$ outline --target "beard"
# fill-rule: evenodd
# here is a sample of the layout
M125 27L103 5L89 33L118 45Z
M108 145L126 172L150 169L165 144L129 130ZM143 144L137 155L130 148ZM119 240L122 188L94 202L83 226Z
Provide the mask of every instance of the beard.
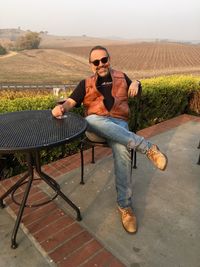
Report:
M102 67L98 67L96 70L96 74L101 77L104 77L108 75L110 71L108 66L100 66Z

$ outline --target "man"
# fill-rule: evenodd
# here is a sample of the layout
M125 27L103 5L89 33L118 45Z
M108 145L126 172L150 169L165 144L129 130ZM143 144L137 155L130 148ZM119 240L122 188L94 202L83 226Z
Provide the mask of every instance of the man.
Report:
M128 124L127 124L129 112L128 101L128 97L133 97L137 95L140 83L136 80L132 81L124 73L112 69L110 63L110 57L107 49L101 46L96 46L90 51L89 58L89 62L94 75L81 81L70 96L63 105L56 106L52 111L53 116L58 117L72 108L83 103L86 111L86 119L88 123L88 131L92 132L99 136L104 138L112 149L114 161L118 209L120 213L123 226L128 233L135 233L137 229L136 217L133 212L132 203L132 181L130 173L131 163L130 149L133 149L147 155L147 156L158 169L163 170L167 167L167 157L159 150L157 146L128 130Z

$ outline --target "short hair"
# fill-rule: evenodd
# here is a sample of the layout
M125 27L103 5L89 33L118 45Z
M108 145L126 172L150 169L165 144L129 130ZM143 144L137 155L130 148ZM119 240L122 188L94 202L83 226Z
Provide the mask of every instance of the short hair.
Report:
M94 47L90 50L89 55L89 62L90 60L91 55L94 50L102 50L106 52L108 57L110 57L110 56L107 49L104 47L100 45L98 45Z

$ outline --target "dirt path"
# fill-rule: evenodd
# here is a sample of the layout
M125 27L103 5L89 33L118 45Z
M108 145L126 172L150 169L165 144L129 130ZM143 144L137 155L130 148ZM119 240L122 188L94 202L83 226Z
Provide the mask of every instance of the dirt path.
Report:
M1 59L2 59L13 56L17 55L18 53L14 51L10 51L9 53L5 55L1 55L0 58Z

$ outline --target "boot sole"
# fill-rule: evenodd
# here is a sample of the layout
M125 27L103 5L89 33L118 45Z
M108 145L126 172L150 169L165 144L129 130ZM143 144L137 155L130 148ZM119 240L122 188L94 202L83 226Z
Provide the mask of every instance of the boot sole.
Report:
M162 171L166 171L165 170L168 164L168 160L167 156L163 153L162 153L164 156L166 160L166 164L165 164L164 168L160 169L161 168L157 168Z

